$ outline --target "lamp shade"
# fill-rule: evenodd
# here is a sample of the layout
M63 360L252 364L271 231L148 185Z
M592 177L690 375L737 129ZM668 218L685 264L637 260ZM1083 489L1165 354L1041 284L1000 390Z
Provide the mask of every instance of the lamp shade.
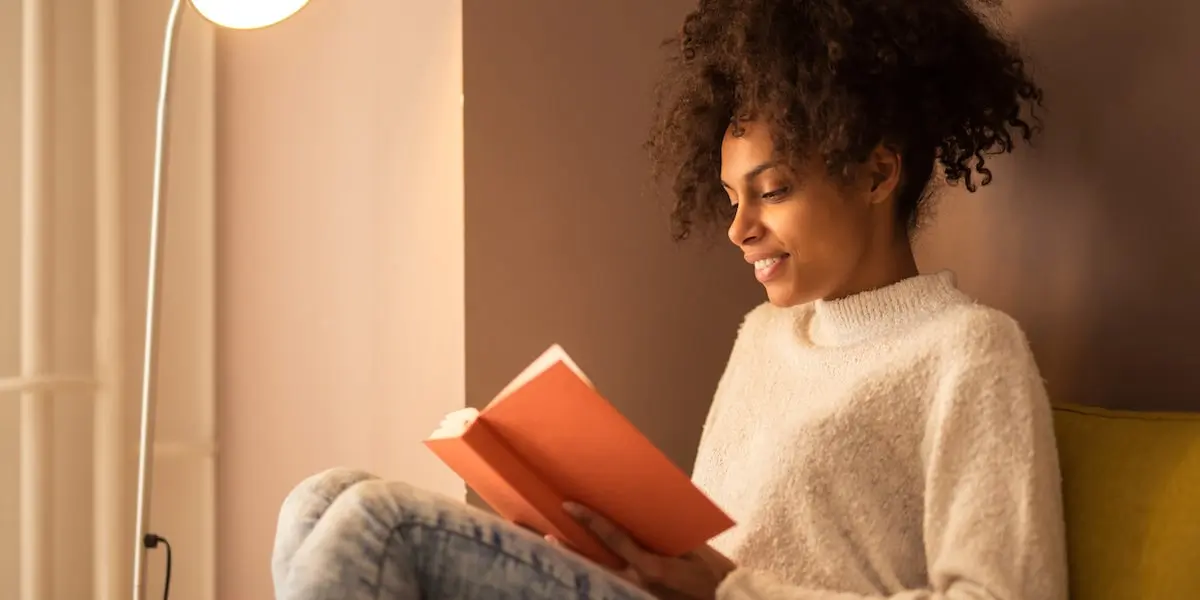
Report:
M293 15L309 2L307 0L190 0L194 7L204 18L220 26L236 29L255 29L269 26L279 22Z

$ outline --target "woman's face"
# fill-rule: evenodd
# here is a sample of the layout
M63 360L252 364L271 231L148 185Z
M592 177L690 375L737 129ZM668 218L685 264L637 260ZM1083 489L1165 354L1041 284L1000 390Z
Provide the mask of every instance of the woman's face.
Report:
M792 306L816 300L837 298L890 283L903 277L896 273L896 262L904 262L903 253L912 261L906 235L897 228L890 197L899 176L899 156L883 150L876 151L857 176L844 183L832 177L818 160L792 167L779 160L767 125L749 121L738 123L739 136L731 125L722 143L721 179L736 212L728 231L729 238L741 250L759 282L765 287L769 301L776 306ZM897 248L897 235L903 238L902 248Z

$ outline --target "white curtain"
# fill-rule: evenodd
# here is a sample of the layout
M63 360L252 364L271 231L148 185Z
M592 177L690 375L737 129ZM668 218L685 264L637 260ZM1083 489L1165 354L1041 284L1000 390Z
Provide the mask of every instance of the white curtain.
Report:
M167 2L155 0L0 0L0 121L0 600L113 599L129 597L135 544L133 518L138 409L155 96ZM214 327L213 33L207 24L188 13L180 39L172 120L160 366L157 448L150 530L168 538L175 548L172 599L214 598L215 522ZM149 557L148 598L162 594L163 557L161 548Z

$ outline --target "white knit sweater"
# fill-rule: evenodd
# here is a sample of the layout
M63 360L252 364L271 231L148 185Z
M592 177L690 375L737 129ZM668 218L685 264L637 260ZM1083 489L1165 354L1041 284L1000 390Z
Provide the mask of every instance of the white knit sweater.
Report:
M976 304L956 289L951 272L913 278L841 300L784 309L763 305L750 312L742 325L705 426L693 479L740 523L713 543L740 565L718 589L717 599L859 600L878 599L1066 600L1067 576L1059 470L1049 401L1025 337L1015 322L1001 312Z

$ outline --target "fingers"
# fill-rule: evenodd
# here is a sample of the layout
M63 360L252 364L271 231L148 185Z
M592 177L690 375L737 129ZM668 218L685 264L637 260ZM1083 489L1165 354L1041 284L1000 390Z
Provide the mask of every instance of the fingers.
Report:
M630 565L625 568L620 570L612 570L616 575L629 582L640 587L644 586L644 582L637 572ZM549 544L565 552L575 552L553 535L545 535L544 538Z
M645 550L625 532L607 519L582 506L572 503L565 503L564 510L570 515L592 531L612 552L626 561L638 582L659 581L664 573L664 562L662 558Z
M563 506L565 511L593 532L603 543L620 556L631 562L641 554L641 550L627 534L603 517L579 505L569 503Z
M625 560L628 566L624 571L617 574L642 588L652 590L668 590L681 597L712 597L717 586L726 574L734 568L732 561L707 546L677 558L662 556L645 549L622 529L604 517L585 507L572 503L564 503L563 510L587 528L616 555Z

